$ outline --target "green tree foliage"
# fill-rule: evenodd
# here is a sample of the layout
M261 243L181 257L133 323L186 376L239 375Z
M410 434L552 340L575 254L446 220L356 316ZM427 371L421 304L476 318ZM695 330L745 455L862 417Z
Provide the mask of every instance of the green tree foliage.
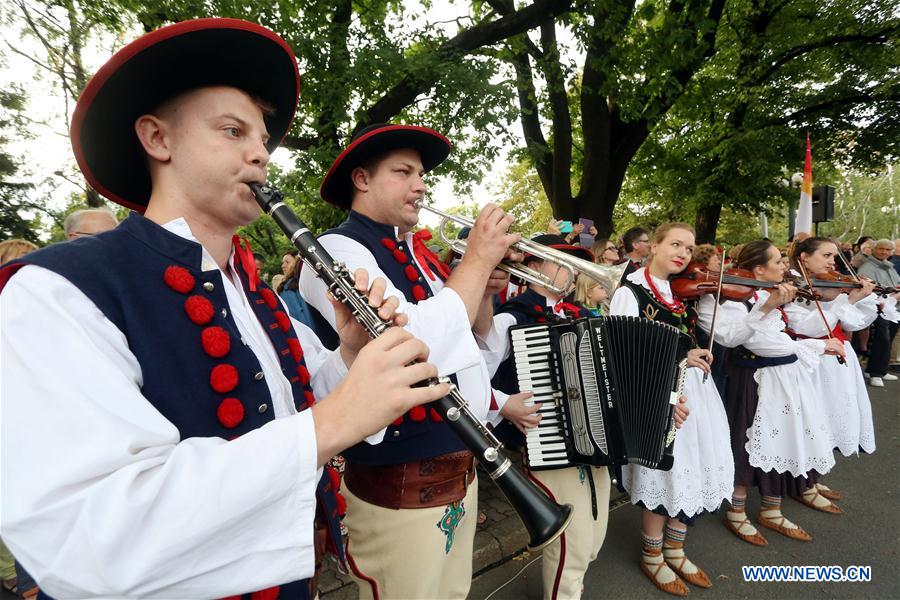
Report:
M683 219L695 221L700 241L713 241L722 209L748 215L751 222L759 211L797 202L797 192L780 184L803 166L806 132L811 133L816 183L833 183L837 165L864 173L882 170L887 162L896 158L900 149L900 48L897 43L900 26L894 3L886 0L856 0L823 3L805 0L729 1L717 36L717 52L699 72L638 153L629 172L626 196L631 201L655 201L664 194Z
M21 181L22 169L21 160L11 154L8 148L9 143L14 135L18 135L23 129L23 113L26 103L26 97L23 91L17 88L12 88L0 91L0 239L21 238L36 243L40 243L37 233L41 225L39 213L42 208L28 197L32 186Z

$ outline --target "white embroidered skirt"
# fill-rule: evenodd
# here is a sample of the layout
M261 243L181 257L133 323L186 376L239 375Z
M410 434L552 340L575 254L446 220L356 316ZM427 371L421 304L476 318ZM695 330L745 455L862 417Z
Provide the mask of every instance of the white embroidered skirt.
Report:
M642 502L646 509L654 510L661 506L673 517L682 512L689 517L718 509L722 501L731 497L734 483L734 470L727 416L711 375L706 383L702 382L703 372L696 368L689 368L686 374L684 393L690 413L682 427L677 431L674 448L674 464L670 471L661 471L630 464L623 467L623 485L630 494L632 503Z
M839 450L845 456L857 454L860 448L867 453L875 452L875 439L871 405L864 378L857 356L850 343L845 341L846 357L846 365L839 364L835 356L826 356L822 358L816 373L823 393L822 399L826 417L826 423L830 431L832 448Z
M754 377L758 385L758 404L753 423L747 431L748 440L746 444L750 464L764 471L789 472L793 477L804 476L813 469L824 476L835 464L831 441L831 433L826 421L822 393L817 377L798 362L788 364L761 368L757 370Z

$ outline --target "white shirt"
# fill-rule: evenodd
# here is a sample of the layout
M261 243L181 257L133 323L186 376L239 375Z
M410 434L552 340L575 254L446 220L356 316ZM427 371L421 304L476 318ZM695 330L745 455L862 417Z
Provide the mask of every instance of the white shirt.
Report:
M370 282L379 276L387 282L385 297L393 295L399 299L398 312L406 314L408 318L407 330L427 345L430 351L428 361L436 365L441 377L456 373L460 391L467 401L474 415L483 421L499 422L499 411L490 411L491 390L490 385L491 374L470 326L465 304L454 290L446 287L437 275L433 280L424 277L434 295L418 303L408 302L385 274L370 251L360 243L341 234L328 234L318 239L335 261L344 263L351 273L360 268L367 269ZM319 311L333 328L335 324L334 311L326 296L327 288L311 268L303 268L299 280L299 290L304 299ZM372 444L381 443L386 428L365 440ZM409 248L413 247L413 234L409 231L404 238ZM505 395L494 395L500 409L505 402ZM426 272L418 262L413 252L408 258L415 263L421 272ZM398 230L394 227L395 239Z
M229 309L240 332L263 366L276 420L229 443L218 437L180 439L178 430L141 395L142 371L123 334L83 293L63 277L37 266L25 266L10 280L0 297L0 346L2 353L2 537L8 546L49 595L57 597L131 596L175 598L219 597L257 590L311 576L314 569L313 530L316 485L320 476L312 411L296 414L288 381L282 375L274 348L253 313L234 270L232 257L223 279ZM338 352L325 351L312 331L294 320L317 397L323 398L347 372ZM196 241L183 218L163 226L184 238ZM202 270L219 269L204 249Z

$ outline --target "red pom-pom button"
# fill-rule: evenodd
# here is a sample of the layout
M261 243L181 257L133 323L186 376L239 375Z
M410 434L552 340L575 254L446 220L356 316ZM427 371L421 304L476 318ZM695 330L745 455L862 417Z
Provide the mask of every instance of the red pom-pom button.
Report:
M303 357L303 353L302 348L298 339L294 338L288 338L287 342L291 352L292 356L296 362L300 362Z
M542 307L539 305L534 305L533 308L536 312L543 313L544 311L543 307Z
M427 296L425 290L421 285L415 285L412 289L412 295L416 301L420 301L424 300Z
M195 284L195 277L186 269L179 266L172 265L167 268L164 274L165 283L172 289L181 293L187 293L192 290Z
M399 263L403 264L408 262L408 258L406 254L398 249L393 251L393 256L395 260Z
M419 276L417 271L414 266L410 264L405 267L404 272L405 270L405 275L409 281L414 282L418 280Z
M252 600L275 600L279 597L280 593L280 589L279 585L274 587L268 588L260 591L254 592L250 594Z
M441 416L434 408L430 408L429 413L430 417L433 422L442 422L443 420Z
M304 385L308 385L311 379L310 374L306 366L302 365L297 365L296 371L299 377L302 384Z
M314 395L311 391L305 391L304 394L307 404L310 408L312 406L316 403L316 399Z
M260 294L268 307L273 310L278 306L278 302L275 293L271 289L265 288L260 289Z
M225 398L219 405L217 409L217 416L220 423L227 428L234 428L243 421L245 412L243 405L237 398Z
M389 250L393 251L397 249L397 246L395 241L388 238L384 238L380 241L382 245Z
M227 393L233 390L237 387L239 380L238 370L232 365L228 364L219 364L213 368L210 374L210 385L217 393Z
M214 308L211 302L205 297L197 295L192 295L185 300L184 308L190 320L197 325L204 325L210 322L214 315Z
M403 417L401 416L394 420L391 424L396 427L396 426L400 426L403 422Z
M202 347L207 354L213 357L218 358L224 357L230 351L230 337L227 331L221 327L217 326L206 327L202 332L201 337Z
M286 332L290 330L291 326L291 322L288 314L283 311L274 311L274 316L279 327L282 331Z
M425 408L421 406L417 406L410 409L409 414L412 421L417 422L421 422L425 420L426 414Z

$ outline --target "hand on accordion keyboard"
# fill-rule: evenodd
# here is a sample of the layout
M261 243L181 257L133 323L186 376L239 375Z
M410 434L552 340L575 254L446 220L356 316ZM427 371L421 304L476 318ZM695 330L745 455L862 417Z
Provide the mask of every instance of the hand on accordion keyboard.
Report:
M688 417L690 413L690 411L686 405L687 398L685 396L681 396L678 403L675 408L674 413L674 417L676 429L681 427Z
M699 368L705 373L710 373L713 360L713 355L709 350L699 348L690 350L687 357L687 366Z
M529 406L523 402L532 397L533 392L523 392L510 395L500 413L504 417L514 424L522 433L526 433L527 429L537 427L541 419L541 415L537 413L543 405L539 403Z

